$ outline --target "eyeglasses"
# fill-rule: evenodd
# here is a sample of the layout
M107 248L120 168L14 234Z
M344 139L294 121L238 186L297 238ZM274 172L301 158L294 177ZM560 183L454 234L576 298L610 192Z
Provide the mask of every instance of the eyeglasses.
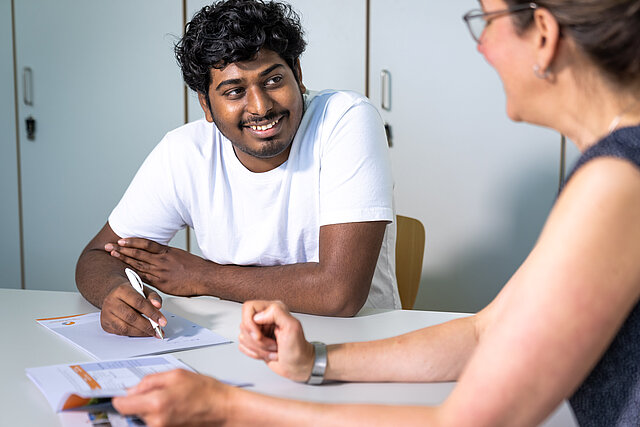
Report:
M476 42L480 44L480 39L487 25L494 19L501 16L523 11L537 9L538 5L532 2L530 3L513 6L509 8L496 11L486 12L479 9L472 10L464 15L463 18L467 25L471 35Z

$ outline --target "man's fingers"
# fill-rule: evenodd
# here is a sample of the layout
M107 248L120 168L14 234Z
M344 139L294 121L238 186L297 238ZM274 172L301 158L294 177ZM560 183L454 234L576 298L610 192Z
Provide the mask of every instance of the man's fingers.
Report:
M141 275L148 269L148 264L135 258L130 257L123 253L118 249L110 251L110 255L113 257L118 259L127 264L134 269Z
M151 253L136 249L132 249L123 247L117 247L110 252L110 255L130 265L140 273L142 273L150 271L150 265L153 261Z
M150 284L156 287L159 283L159 277L149 272L142 271L138 270L138 273L144 284ZM147 264L146 268L151 268L151 266Z
M117 244L112 243L108 243L104 245L104 250L112 254L112 256L117 256L121 254L126 256L132 258L144 261L150 259L153 254L152 252L139 249L131 247L122 246Z
M155 308L160 309L162 306L162 299L160 295L155 291L145 286L145 293L147 296L147 298ZM160 326L164 326L166 325L162 325Z
M167 251L167 246L158 243L148 239L138 238L124 238L117 241L117 244L123 247L141 249L144 251L154 253L154 254L163 253Z
M120 335L139 336L155 336L155 332L148 319L144 318L142 314L153 320L162 326L166 326L167 322L165 317L148 299L144 298L134 290L129 283L121 285L117 288L106 298L102 308L101 321L103 328L108 332Z
M147 325L142 325L132 324L128 323L115 313L112 311L108 311L103 307L101 314L101 326L106 332L118 335L142 337L150 336L155 333L155 331L152 333L147 327L148 324L149 328L151 324L147 321Z
M126 297L125 302L137 312L143 314L149 318L160 324L161 320L166 326L166 319L164 316L155 305L151 303L148 299L143 297L138 293L131 287L133 293L129 293ZM157 298L161 298L156 293L152 291L156 296Z

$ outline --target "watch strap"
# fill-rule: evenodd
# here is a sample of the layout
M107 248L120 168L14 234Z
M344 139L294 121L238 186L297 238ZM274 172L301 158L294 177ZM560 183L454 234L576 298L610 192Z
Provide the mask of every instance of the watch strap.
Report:
M323 383L327 365L327 349L325 343L315 341L310 343L314 346L314 361L310 377L307 381L307 384L314 385L319 385Z

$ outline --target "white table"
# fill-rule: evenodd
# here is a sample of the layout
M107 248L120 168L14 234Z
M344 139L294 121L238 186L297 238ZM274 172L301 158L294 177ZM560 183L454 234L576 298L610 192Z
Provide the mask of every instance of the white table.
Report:
M441 403L452 390L454 383L409 384L405 383L331 384L320 386L310 386L289 381L271 372L263 362L248 358L239 351L235 342L239 331L241 304L208 297L187 298L165 297L164 307L171 312L178 314L231 339L235 343L173 353L177 357L201 373L224 379L255 384L250 389L271 395L323 402L356 402L429 405ZM24 368L67 363L92 361L91 357L36 323L35 319L91 312L98 310L84 300L80 293L0 289L0 322L3 334L0 356L0 426L60 426L59 421L40 392L24 373ZM335 318L296 314L303 324L307 339L331 343L368 340L386 337L446 321L464 315L455 313L398 310L374 313L353 318ZM544 425L561 427L577 425L568 405L564 402Z

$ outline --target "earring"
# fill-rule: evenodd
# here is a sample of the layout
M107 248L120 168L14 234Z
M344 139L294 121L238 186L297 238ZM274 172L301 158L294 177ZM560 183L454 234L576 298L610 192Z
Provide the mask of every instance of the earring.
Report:
M541 73L540 70L540 66L537 64L536 63L533 67L533 71L536 77L545 80L549 77L550 73L548 69L544 70L545 71Z

